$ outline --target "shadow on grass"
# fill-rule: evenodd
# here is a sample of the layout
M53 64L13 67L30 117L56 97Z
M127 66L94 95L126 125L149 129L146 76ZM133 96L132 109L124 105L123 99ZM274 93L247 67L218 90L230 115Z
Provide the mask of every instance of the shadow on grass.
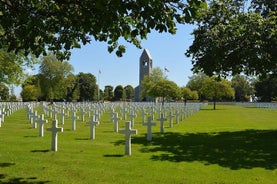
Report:
M36 177L24 178L19 177L13 178L7 178L7 176L3 174L0 174L0 183L3 184L43 184L51 182L49 181L37 181L37 178Z
M142 152L153 153L151 159L157 161L188 162L198 161L203 162L208 165L211 164L217 164L223 167L227 167L231 169L249 169L257 167L273 170L277 168L277 130L244 130L246 131L230 132L202 133L189 134L171 133L172 132L161 134L157 133L153 134L153 139L150 145L146 140L146 136L139 136L141 137L133 136L132 139L132 144L141 144L145 146L140 151Z
M0 184L43 184L51 182L49 181L37 181L37 178L35 177L24 178L18 177L9 178L6 174L1 174L0 172ZM3 162L5 163L0 163L0 167L8 167L16 164L14 163L9 163Z
M125 155L119 154L107 154L103 156L106 157L115 157L113 158L119 157L123 157Z
M36 153L37 152L46 153L51 151L47 149L48 150L31 150L31 152Z
M2 162L1 164L0 162L0 167L9 167L15 165L15 163L6 162Z

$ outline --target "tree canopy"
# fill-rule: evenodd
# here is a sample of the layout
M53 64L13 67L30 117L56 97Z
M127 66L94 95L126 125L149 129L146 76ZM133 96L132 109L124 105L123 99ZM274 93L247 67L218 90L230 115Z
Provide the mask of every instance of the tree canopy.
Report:
M161 32L168 32L174 34L176 31L176 23L190 22L198 13L201 8L205 7L205 3L200 0L188 0L184 5L183 0L138 1L128 0L109 0L105 1L101 0L86 0L78 1L66 0L62 1L58 0L46 0L42 1L32 0L18 1L2 0L0 4L0 49L7 45L9 51L18 51L23 50L26 55L32 53L37 56L47 53L47 49L54 52L61 59L70 57L70 49L75 48L79 48L82 44L86 44L92 41L100 41L107 42L109 53L116 49L116 55L121 56L125 51L125 47L119 44L118 40L122 38L140 48L140 39L146 39L148 33L154 30Z
M150 74L149 76L145 76L142 82L142 97L161 97L162 99L162 103L164 103L165 98L172 99L177 99L179 96L179 89L178 85L174 82L167 79L160 68L154 68Z
M277 63L277 54L276 50L277 46L277 24L276 1L272 1L252 0L248 11L245 10L247 0L238 1L228 0L212 0L209 5L209 7L199 17L197 27L193 32L194 38L193 43L186 52L187 57L192 56L193 70L195 72L203 71L210 76L215 75L219 75L223 76L234 75L242 73L249 75L265 75L268 73L276 73Z
M67 62L60 62L55 56L51 55L43 57L39 70L40 84L41 90L43 94L42 95L46 100L53 99L60 100L66 96L67 88L66 78L70 75L73 70L73 67Z

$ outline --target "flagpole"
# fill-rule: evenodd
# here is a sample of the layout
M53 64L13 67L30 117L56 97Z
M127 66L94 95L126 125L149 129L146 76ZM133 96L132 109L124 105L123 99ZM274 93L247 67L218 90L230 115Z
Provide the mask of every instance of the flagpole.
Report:
M100 101L100 69L98 72L98 104Z

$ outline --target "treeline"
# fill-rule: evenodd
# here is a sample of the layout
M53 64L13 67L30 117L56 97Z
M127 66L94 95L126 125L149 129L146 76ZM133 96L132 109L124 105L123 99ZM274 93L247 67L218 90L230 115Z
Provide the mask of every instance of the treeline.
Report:
M115 87L115 90L111 85L105 86L104 91L99 89L97 84L96 77L90 73L85 73L81 72L75 76L72 72L74 68L67 62L60 62L54 55L44 56L39 69L39 73L35 75L28 76L25 80L22 85L21 98L22 96L23 101L90 101L107 100L111 101L116 100L125 100L132 101L134 98L134 90L132 86L128 85L124 87L120 85Z

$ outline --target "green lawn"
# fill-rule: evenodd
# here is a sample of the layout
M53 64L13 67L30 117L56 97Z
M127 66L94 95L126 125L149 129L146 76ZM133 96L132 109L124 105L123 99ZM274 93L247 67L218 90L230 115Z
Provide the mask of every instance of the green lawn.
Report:
M71 130L71 120L67 118L63 126L64 132L58 134L58 152L50 151L51 141L51 132L45 131L44 137L38 137L38 129L32 128L27 119L25 110L21 110L6 118L0 129L0 183L20 183L24 184L47 183L77 183L108 183L116 183L120 184L133 183L168 183L173 184L212 183L216 184L251 183L273 184L277 183L277 111L255 108L250 108L238 106L218 105L216 111L212 110L213 106L207 106L187 119L169 129L169 123L166 123L164 135L159 133L159 122L155 121L158 125L153 128L153 141L147 142L146 138L146 127L141 125L141 117L137 117L134 128L138 130L138 134L132 137L132 156L124 156L124 135L113 132L113 125L110 121L109 112L103 114L100 120L100 125L96 127L96 140L89 140L89 126L78 120L76 132ZM120 129L122 129L125 121L120 121ZM50 122L44 128L50 127Z

